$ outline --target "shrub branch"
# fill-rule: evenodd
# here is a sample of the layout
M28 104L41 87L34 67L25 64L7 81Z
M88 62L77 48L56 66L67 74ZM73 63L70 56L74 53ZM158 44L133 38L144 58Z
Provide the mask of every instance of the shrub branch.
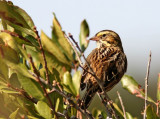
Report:
M146 119L146 114L147 104L148 90L148 82L150 70L151 58L151 51L150 51L148 63L147 67L147 71L145 81L145 103L144 112L143 119Z

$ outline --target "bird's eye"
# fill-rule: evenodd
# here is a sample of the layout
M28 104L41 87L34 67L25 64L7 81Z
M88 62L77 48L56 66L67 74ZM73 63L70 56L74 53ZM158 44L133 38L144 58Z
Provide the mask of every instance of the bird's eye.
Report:
M102 37L105 37L106 35L107 34L103 34Z

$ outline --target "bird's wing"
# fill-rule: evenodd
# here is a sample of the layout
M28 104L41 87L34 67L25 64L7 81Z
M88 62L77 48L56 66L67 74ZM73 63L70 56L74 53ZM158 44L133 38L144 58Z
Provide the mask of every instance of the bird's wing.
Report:
M101 49L102 51L103 52L99 53L98 49L94 49L89 55L87 58L87 62L91 65L90 66L96 74L97 77L104 82L104 87L108 88L108 90L110 90L109 87L111 88L117 83L118 83L121 78L126 70L127 66L127 62L125 54L121 51L116 49L117 48L104 48L106 49ZM90 70L89 69L87 65L85 63L84 68L86 70L83 70L80 87L82 91L86 86L86 82L87 84L87 89L94 83L96 83L96 81L92 75L86 72Z

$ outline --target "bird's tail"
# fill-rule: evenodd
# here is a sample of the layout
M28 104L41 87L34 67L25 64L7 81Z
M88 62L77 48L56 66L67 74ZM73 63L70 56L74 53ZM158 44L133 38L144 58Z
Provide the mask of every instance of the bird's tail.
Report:
M91 90L87 90L84 95L82 99L81 108L83 109L87 109L89 106L91 102L91 101L96 93L97 91L98 90L89 89Z

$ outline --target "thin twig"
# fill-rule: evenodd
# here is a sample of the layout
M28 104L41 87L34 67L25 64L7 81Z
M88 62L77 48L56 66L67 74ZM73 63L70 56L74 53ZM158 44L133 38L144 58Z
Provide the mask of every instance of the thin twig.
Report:
M75 46L74 45L69 39L65 34L65 36L66 38L68 42L69 42L73 49L76 54L78 60L81 66L83 66L83 63L80 58L78 51L77 51Z
M41 40L39 34L38 36L38 32L35 26L34 28L34 32L35 32L37 37L36 38L39 44L40 50L42 54L43 57L45 70L47 83L50 84L49 76L47 64L46 58L43 47L42 46Z
M151 57L151 51L150 51L148 63L147 67L147 71L145 81L145 105L144 112L143 119L146 119L146 114L147 104L148 90L148 82L150 69Z
M44 97L45 95L50 105L52 110L56 117L57 119L58 117L58 116L55 110L55 109L54 105L53 105L51 100L47 92L40 79L40 75L35 66L32 59L31 55L28 55L28 56L30 60L30 62L34 72L37 76L38 77L36 77L38 82L43 90L44 94Z
M124 116L124 119L127 119L126 114L125 108L121 97L119 92L117 90L117 94L120 101L120 105L121 104Z
M83 67L83 64L81 60L77 50L78 49L81 55L84 59L86 63L86 64L90 70L90 74L92 74L93 78L94 76L96 80L102 91L103 92L99 95L102 95L103 94L105 99L109 102L110 102L110 99L109 99L107 94L106 94L105 90L101 81L96 75L92 68L91 69L90 65L87 60L85 56L84 57L84 53L83 53L78 45L78 44L70 33L69 34L70 39L71 38L75 45L77 46L75 47L71 41L70 41L68 37L66 37L68 41L72 47L77 56L77 58L79 62L81 67ZM110 104L112 112L113 113L110 113L114 115L116 119L118 119L118 117L115 112L114 107L112 104L113 103L108 103L106 104ZM102 97L103 100L101 101L105 101L104 100ZM109 110L106 111L111 112ZM76 47L78 48L76 50Z
M12 86L12 85L8 83L7 86L16 91L20 93L19 94L26 98L27 99L36 104L37 104L38 101L36 101L38 100L30 96L22 89L16 88Z
M105 101L100 93L97 93L99 97L102 101L102 102L105 107L107 111L107 116L112 117L111 113L112 115L112 113L110 109L109 109L107 105L108 105L107 102L108 101Z
M54 92L56 92L62 96L66 99L67 99L70 104L76 109L78 110L89 119L94 119L94 118L91 113L87 110L84 110L82 109L75 103L74 102L72 99L63 92L58 89L54 87L53 88L49 93Z

